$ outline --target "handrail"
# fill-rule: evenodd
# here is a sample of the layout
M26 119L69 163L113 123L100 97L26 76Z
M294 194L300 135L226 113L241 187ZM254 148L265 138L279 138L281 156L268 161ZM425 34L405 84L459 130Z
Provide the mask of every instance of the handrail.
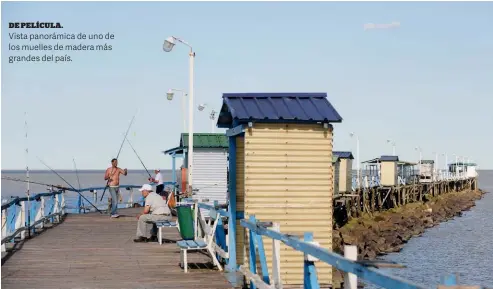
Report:
M2 231L1 248L2 252L6 252L6 247L5 243L10 241L20 234L21 240L25 239L25 232L34 233L36 228L43 228L46 221L51 219L51 222L59 222L65 213L65 198L64 196L65 190L62 189L57 191L36 194L31 197L17 197L8 203L2 205L2 222L1 227ZM54 202L52 208L49 209L47 216L45 213L46 198L51 198ZM8 232L8 224L13 222L15 220L14 232ZM9 223L9 213L11 208L14 208L14 214L10 216L11 218ZM38 201L41 205L37 208L33 208ZM15 207L18 205L22 208L18 212Z
M266 257L263 245L262 236L270 237L273 240L281 242L297 251L304 253L304 288L319 288L317 273L315 267L315 261L321 261L327 263L340 270L357 276L376 285L386 288L421 289L428 288L402 278L391 275L378 270L378 266L369 262L352 260L319 246L317 242L313 242L313 233L304 233L304 241L293 235L284 234L279 231L279 225L271 222L260 222L256 220L254 215L250 215L248 220L244 219L240 220L241 226L249 230L249 252L245 252L249 257L249 269L244 265L240 266L239 271L245 275L251 282L251 288L279 288L278 284L280 283L279 264L273 264L274 285L269 280L269 274L266 262ZM273 263L278 262L281 256L278 248L273 254ZM260 259L261 268L262 272L257 274L257 255ZM275 227L277 230L270 229L267 227ZM377 267L372 269L370 266Z
M39 201L40 198L46 196L54 196L63 192L63 190L58 190L60 191L51 192L39 193L32 196L28 198L29 197L16 197L12 199L13 200L9 202L1 205L1 210L3 210L8 208L13 205L18 205L20 202L25 201L31 200L34 201Z

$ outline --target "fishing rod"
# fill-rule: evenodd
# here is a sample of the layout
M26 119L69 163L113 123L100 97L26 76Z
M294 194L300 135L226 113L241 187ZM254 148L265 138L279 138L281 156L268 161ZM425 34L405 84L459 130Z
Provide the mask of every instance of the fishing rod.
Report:
M78 172L75 160L75 158L73 158L73 161L76 174L78 185L79 191L81 190L81 186ZM85 210L84 208L84 212L85 214ZM82 205L83 207L83 204L79 204ZM77 209L80 210L80 208Z
M137 114L137 112L133 117L129 125L124 137L117 155L116 157L117 161L119 156L121 152L121 151L126 139L132 125ZM110 178L108 178L107 182L100 199L100 203L102 201L107 188L109 187ZM113 172L113 169L112 170Z
M30 184L34 184L41 185L49 187L58 188L63 190L67 190L72 191L71 189L66 187L55 185L43 183L33 181L29 180L29 181L21 179L9 177L1 177L1 179L13 181L19 182L23 182L25 183L29 182Z
M136 151L130 142L127 137L125 138L132 149L138 158L142 165L146 171L150 178L152 178L152 177L145 165Z
M38 157L38 160L51 171L57 175L60 178L67 184L76 192L85 200L95 208L101 214L103 214L97 207L81 194L79 190L77 190L69 183L59 174L45 163Z

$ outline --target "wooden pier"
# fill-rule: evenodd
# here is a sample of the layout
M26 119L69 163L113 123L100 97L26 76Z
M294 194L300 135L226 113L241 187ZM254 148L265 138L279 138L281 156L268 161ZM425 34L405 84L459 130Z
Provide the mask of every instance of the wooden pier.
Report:
M102 215L98 213L67 215L64 221L33 238L18 244L19 248L2 259L2 288L61 288L132 288L233 288L222 273L212 267L209 256L198 253L189 253L190 266L189 273L185 274L179 265L181 252L175 243L182 238L175 228L164 229L163 238L169 240L161 245L156 242L148 243L134 243L137 222L136 215L141 212L142 208L120 209L121 218L111 220L108 215Z

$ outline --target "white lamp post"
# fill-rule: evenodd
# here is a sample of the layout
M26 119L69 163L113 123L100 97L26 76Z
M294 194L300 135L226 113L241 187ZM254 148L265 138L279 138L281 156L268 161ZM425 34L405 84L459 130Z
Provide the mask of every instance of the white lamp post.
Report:
M194 93L194 63L195 53L192 48L190 44L183 40L173 36L171 36L164 41L163 48L164 52L171 52L175 44L175 40L189 47L189 96L189 121L188 119L189 125L188 133L189 138L188 143L188 179L189 193L192 194L192 187L193 157L193 113L194 107L193 103Z
M215 121L216 111L213 109L212 109L209 115L209 119L211 120L211 130L213 134L215 131ZM204 111L204 110L207 106L207 104L201 104L198 106L198 110L201 112Z
M447 175L449 175L448 168L448 164L447 153L443 153L440 155L444 156L444 162L445 160L444 167L444 173L447 180L448 180L449 176Z
M416 149L414 150L419 151L419 174L421 177L421 168L422 156L422 152L421 147L418 146L414 148Z
M187 95L188 94L184 91L185 90L172 88L168 90L167 95L167 99L170 101L172 101L174 94L174 92L181 92L182 94L182 108L183 126L183 132L185 132L187 131L186 126L186 106L185 99Z
M434 155L435 153L435 162L433 168L434 166L434 170L435 178L436 178L438 174L438 154L437 152L433 152Z
M397 155L396 154L396 142L390 139L387 139L387 143L391 144L393 149L393 156Z
M357 171L357 187L360 188L360 168L359 151L359 137L352 132L350 133L350 137L355 137L356 139L356 153Z

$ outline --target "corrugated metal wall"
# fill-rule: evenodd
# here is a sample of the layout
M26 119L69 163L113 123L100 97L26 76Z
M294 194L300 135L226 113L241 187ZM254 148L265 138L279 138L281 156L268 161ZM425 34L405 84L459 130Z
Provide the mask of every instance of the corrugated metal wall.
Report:
M226 149L210 148L205 149L194 149L194 157L193 164L194 162L193 177L193 189L200 189L193 197L194 199L199 198L199 199L208 198L211 205L217 200L221 204L225 204L227 201L227 172L228 162L227 157L228 153ZM201 210L202 213L208 216L209 210Z
M252 213L261 221L271 221L280 223L281 232L301 236L305 232L313 232L315 241L325 248L332 250L332 203L334 188L334 176L332 170L332 128L326 130L320 125L282 124L255 124L253 129L245 131L245 219ZM303 284L303 254L281 243L281 277L284 284ZM318 276L321 284L332 284L332 271L330 266L322 262L317 262ZM264 238L264 243L270 275L272 272L272 243L270 238ZM244 236L245 244L248 244L248 236ZM243 259L248 265L248 255ZM238 198L240 201L240 191L237 187ZM239 264L242 259L238 258Z

